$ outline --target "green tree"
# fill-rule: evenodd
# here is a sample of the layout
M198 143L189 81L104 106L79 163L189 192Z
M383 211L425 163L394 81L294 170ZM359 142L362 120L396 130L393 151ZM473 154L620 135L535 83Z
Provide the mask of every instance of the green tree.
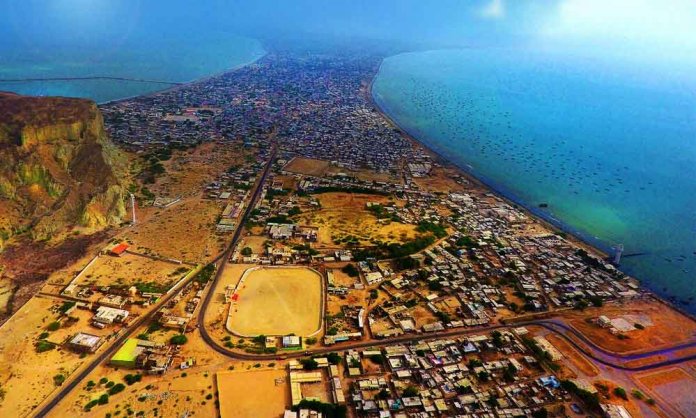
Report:
M173 345L182 345L186 344L187 340L186 336L182 334L177 334L179 335L172 336L169 342Z
M417 388L413 386L409 385L404 390L402 394L403 397L415 397L419 395L419 392Z

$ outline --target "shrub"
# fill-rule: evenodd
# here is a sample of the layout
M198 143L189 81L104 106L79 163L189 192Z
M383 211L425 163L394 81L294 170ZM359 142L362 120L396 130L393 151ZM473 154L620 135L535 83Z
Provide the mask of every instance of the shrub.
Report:
M301 409L308 409L321 412L324 418L345 418L347 414L347 409L345 405L339 405L327 403L323 403L319 401L313 400L308 400L306 399L301 401L298 405L292 407L292 411L298 411Z
M118 384L115 384L109 389L108 394L110 395L114 395L121 392L125 389L126 386L125 385L121 383L116 383Z
M66 378L63 374L58 374L52 377L55 385L57 386L61 386L64 382Z
M308 359L304 359L300 360L300 362L305 370L314 370L318 368L318 364L316 360L310 358Z
M172 337L171 336L170 342L171 344L176 345L183 345L187 342L187 338L186 336L182 334L179 334Z
M405 397L414 397L419 395L419 392L417 388L413 386L409 386L405 388L402 394Z
M613 391L613 394L616 396L625 400L629 399L628 398L627 394L624 388L620 387L616 387Z
M55 349L55 344L52 343L44 340L41 340L37 342L36 347L36 352L40 353L48 351Z
M381 354L377 354L369 356L369 360L375 364L380 365L382 365L384 362L384 356Z
M327 359L329 362L330 363L334 365L337 365L341 363L341 357L338 353L334 352L332 352L327 355Z
M128 374L124 376L124 380L129 386L141 381L143 375L139 374Z
M360 274L359 273L358 269L356 268L354 264L347 264L346 266L341 269L341 271L348 275L350 277L356 277Z
M109 399L109 395L107 394L102 394L98 399L98 404L100 405L104 405L108 403Z
M56 321L52 322L45 328L49 331L55 331L59 329L61 325L60 322Z

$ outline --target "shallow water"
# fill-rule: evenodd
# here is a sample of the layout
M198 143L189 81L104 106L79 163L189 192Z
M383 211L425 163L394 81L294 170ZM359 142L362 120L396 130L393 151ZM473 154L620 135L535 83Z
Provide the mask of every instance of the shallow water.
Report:
M398 55L385 60L373 86L374 99L407 131L504 194L607 251L621 242L626 248L620 268L640 279L650 288L663 296L674 297L692 312L696 312L696 302L686 305L696 294L696 127L696 81L676 72L617 65L558 54L502 49L470 49L431 51ZM540 203L548 203L548 209L539 208Z
M128 44L102 48L96 47L85 48L65 47L61 49L41 48L34 50L0 50L0 79L107 76L173 82L186 82L252 62L265 53L260 43L254 39L228 35L211 36L207 38L186 38L164 41L132 41ZM12 82L0 82L0 89L28 95L81 97L90 98L100 103L107 101L149 93L167 88L171 85L157 83L98 79L94 80Z

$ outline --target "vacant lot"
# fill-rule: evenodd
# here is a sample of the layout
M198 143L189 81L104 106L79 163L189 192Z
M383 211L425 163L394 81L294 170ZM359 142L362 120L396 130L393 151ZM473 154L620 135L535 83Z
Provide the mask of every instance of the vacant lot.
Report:
M56 375L69 376L78 367L90 358L82 359L77 355L58 346L69 335L83 328L86 321L84 314L89 314L86 310L74 313L81 318L80 323L51 332L46 331L47 325L56 320L57 316L48 310L57 302L50 299L35 296L19 309L0 329L0 364L4 365L0 371L0 388L5 394L0 399L0 417L19 417L28 416L33 409L56 389L53 379ZM43 331L48 333L45 341L57 344L54 349L39 353L35 350L35 345L39 340L39 336ZM96 334L98 330L86 329L88 332Z
M315 159L299 157L295 157L284 166L283 169L289 172L312 176L320 177L324 175L331 164L327 161Z
M188 271L189 267L152 259L132 254L126 253L119 257L104 255L99 257L81 276L79 284L84 285L106 286L113 285L129 286L138 283L149 283L167 288Z
M654 394L658 404L668 404L684 417L691 417L696 416L696 392L693 391L696 384L696 379L681 368L672 368L644 374L636 378L639 382L647 387L649 391Z
M241 336L272 335L285 335L293 333L297 335L306 336L316 333L321 327L323 311L322 276L309 268L287 268L253 268L246 271L236 290L238 300L232 300L227 323L227 330Z
M391 221L380 222L373 213L367 210L366 203L371 202L386 206L392 202L387 197L378 195L334 192L315 195L321 204L321 209L300 215L300 223L319 227L318 247L331 247L353 238L363 245L368 245L377 241L402 243L415 237L415 226ZM397 206L403 203L397 201Z
M593 377L598 375L598 371L596 367L573 347L564 340L554 334L550 334L546 336L547 340L565 356L566 356L575 367L579 371L588 377Z
M148 208L152 213L122 235L124 240L134 243L134 251L192 262L203 262L207 261L220 252L224 245L224 239L215 235L215 220L222 210L219 203L197 197L185 199L167 209Z
M220 398L220 418L245 417L266 417L271 418L282 417L285 407L290 405L289 388L287 382L287 371L276 369L259 371L233 371L217 373L217 386Z
M622 353L652 349L685 341L691 338L696 331L696 322L664 304L651 300L633 301L628 304L619 306L613 305L600 308L588 309L583 312L572 312L567 314L573 327L579 330L595 343L608 350ZM586 317L592 318L603 314L610 318L625 317L632 317L648 319L653 324L644 329L631 331L626 333L627 339L620 339L610 333L608 329L602 328L596 325L585 322ZM680 324L676 328L674 324Z

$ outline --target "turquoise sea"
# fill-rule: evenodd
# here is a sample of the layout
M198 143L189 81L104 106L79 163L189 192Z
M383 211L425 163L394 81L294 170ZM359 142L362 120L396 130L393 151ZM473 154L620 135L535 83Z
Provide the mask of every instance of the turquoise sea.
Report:
M618 243L625 246L621 269L639 279L658 294L676 301L692 312L696 312L696 207L696 78L692 73L590 59L549 52L491 48L483 49L440 50L402 54L385 59L373 86L373 95L377 103L412 135L516 202L610 253Z
M35 78L106 76L174 82L186 82L253 62L265 54L263 47L257 40L233 35L220 34L216 36L182 38L154 41L150 39L132 40L117 45L67 46L60 47L14 48L0 50L0 80ZM91 80L12 82L0 82L0 91L10 91L26 95L78 97L91 98L99 103L149 93L167 88L172 85L156 83L99 79Z

